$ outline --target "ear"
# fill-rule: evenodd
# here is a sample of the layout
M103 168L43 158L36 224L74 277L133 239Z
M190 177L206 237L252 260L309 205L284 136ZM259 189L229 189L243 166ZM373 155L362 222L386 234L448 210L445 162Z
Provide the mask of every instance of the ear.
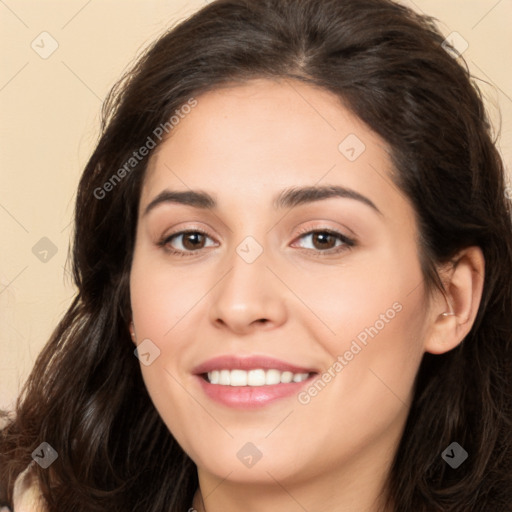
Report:
M136 335L133 320L131 320L129 326L129 330L131 337L132 341L136 346Z
M485 268L485 260L480 247L469 247L458 253L455 259L442 269L440 269L440 275L444 286L445 294L439 293L433 301L430 310L430 328L424 344L425 351L434 354L439 354L447 352L460 344L470 331L474 323L481 300L484 282Z

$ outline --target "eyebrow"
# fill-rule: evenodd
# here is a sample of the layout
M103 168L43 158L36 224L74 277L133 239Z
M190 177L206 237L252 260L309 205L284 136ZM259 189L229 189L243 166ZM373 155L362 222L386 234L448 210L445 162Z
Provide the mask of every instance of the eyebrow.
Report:
M383 214L376 205L367 197L351 189L339 186L309 186L305 187L294 187L283 190L274 198L272 204L275 209L293 208L300 205L335 197L352 199L360 202L368 206L381 215ZM209 194L202 191L173 191L166 189L161 192L149 203L144 212L144 216L159 205L167 203L172 203L181 204L197 208L211 210L217 208L217 201Z

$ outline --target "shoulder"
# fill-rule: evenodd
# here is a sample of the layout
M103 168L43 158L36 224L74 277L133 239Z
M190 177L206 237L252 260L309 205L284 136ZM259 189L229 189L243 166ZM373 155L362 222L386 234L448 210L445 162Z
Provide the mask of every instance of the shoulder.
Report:
M44 502L38 483L33 470L33 462L17 477L14 488L13 499L14 512L46 512L46 508Z

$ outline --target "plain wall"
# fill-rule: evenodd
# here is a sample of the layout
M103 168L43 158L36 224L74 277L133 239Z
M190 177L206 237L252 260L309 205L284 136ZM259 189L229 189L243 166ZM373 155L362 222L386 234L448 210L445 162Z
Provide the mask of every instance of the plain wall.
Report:
M11 408L38 354L67 308L75 292L66 268L75 195L79 177L97 140L101 105L106 93L143 48L169 27L208 2L203 1L91 0L10 0L0 3L0 229L2 244L0 255L0 408ZM499 144L509 172L512 159L512 72L510 63L512 0L404 0L403 3L439 19L443 33L457 32L470 44L463 54L473 74L487 82L482 84L496 127L501 110L501 136ZM59 48L48 56L55 43Z

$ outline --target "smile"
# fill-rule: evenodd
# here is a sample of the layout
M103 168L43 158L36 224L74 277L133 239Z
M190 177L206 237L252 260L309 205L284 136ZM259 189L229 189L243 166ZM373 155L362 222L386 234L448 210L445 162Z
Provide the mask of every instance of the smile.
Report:
M293 397L318 374L318 369L291 363L267 356L259 355L237 355L231 354L213 358L200 364L192 370L196 380L206 397L218 403L231 408L248 409L257 409L287 398Z

